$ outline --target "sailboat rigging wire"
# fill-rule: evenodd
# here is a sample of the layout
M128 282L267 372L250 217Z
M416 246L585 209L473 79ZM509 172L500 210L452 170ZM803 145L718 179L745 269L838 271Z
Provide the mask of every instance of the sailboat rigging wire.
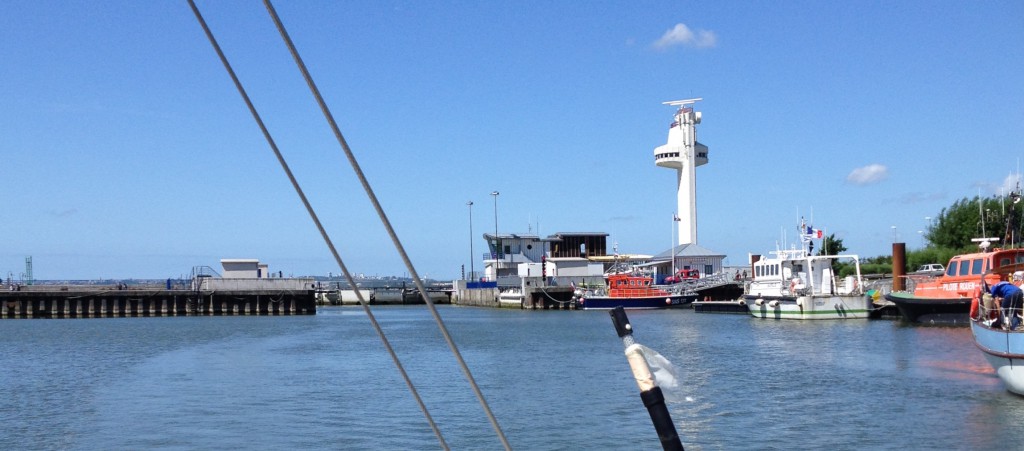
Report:
M267 9L308 85L353 169L388 233L430 312L465 376L497 435L506 450L512 450L510 445L474 378L436 309L411 261L372 189L355 157L295 47L270 0L263 0Z
M187 0L193 12L214 49L254 118L292 185L331 252L349 284L353 287L357 286L341 257L283 157L280 151L235 73L193 0ZM391 345L362 295L360 290L355 290L356 295L374 329L377 333L407 385L443 449L450 449L436 423L433 419Z

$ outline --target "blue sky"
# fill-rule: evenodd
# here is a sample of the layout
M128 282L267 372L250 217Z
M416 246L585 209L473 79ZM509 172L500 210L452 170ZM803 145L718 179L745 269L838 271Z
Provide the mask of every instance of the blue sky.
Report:
M654 166L653 149L665 142L674 109L661 102L701 96L698 139L710 147L709 164L698 168L698 243L727 255L727 264L744 265L748 254L771 251L785 231L792 237L800 214L842 239L851 252L866 256L889 254L893 237L919 248L926 220L959 198L995 194L1018 172L1024 146L1024 1L827 2L641 2L281 1L276 8L421 275L451 279L469 266L471 238L479 271L485 232L494 231L494 189L500 233L606 232L621 252L654 254L671 247L675 183L672 171ZM288 275L325 275L339 271L205 37L185 1L9 1L0 20L0 188L0 270L17 278L32 255L36 279L159 278L187 275L194 264L218 267L220 258L258 258ZM260 2L197 2L352 272L373 275L404 275L403 267ZM470 237L468 201L474 202Z

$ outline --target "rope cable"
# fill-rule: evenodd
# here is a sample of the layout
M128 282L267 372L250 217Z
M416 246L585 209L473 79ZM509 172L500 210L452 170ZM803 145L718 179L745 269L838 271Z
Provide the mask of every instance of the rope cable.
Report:
M235 73L193 0L187 0L193 12L207 37L243 99L299 197L339 266L350 286L357 287L355 281L329 237L312 207L283 157L280 151ZM395 364L440 443L441 447L446 450L450 449L404 368L371 311L368 304L363 298L360 290L355 289L356 295L372 325Z
M310 89L341 147L386 230L405 265L444 338L452 352L496 433L506 450L512 450L510 445L474 378L436 309L403 246L350 148L294 45L270 0L264 0L265 5Z

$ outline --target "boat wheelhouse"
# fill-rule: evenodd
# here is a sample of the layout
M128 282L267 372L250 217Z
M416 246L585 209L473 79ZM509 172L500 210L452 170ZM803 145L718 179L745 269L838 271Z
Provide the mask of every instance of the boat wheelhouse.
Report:
M906 276L914 286L913 291L901 291L888 293L884 298L895 304L905 321L916 323L937 323L967 325L971 302L980 288L983 276L991 272L997 272L1006 267L1024 263L1024 249L1014 249L1006 250L995 248L994 250L953 256L946 266L945 273L937 277L913 275Z

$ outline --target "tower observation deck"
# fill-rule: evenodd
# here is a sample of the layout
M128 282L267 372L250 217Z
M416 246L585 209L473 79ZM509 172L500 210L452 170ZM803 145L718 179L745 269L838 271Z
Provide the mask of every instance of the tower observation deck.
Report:
M703 98L695 98L662 103L678 107L670 127L666 144L655 148L654 153L656 166L677 169L677 214L679 218L679 244L696 243L696 175L695 168L708 163L708 147L696 141L696 125L701 122L701 113L693 110L693 104Z

